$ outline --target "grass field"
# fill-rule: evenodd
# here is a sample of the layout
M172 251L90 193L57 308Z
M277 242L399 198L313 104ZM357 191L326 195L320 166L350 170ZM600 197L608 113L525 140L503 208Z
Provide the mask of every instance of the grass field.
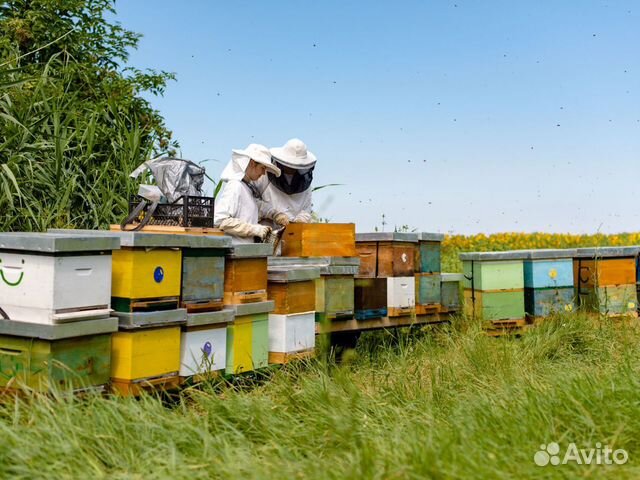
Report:
M240 377L232 383L210 383L191 388L172 398L115 399L89 395L82 398L60 394L54 397L30 396L0 404L0 478L58 477L63 478L448 478L639 478L640 470L640 331L620 321L569 314L550 320L519 338L488 338L478 325L458 317L451 326L365 334L339 365L327 358L270 370L258 377ZM541 446L559 442L561 459L571 442L581 449L624 449L628 455L627 464L537 466L533 459ZM483 245L449 237L443 251L443 263L454 267L457 251L520 248L537 248L538 239L488 239Z
M86 397L29 398L5 403L0 409L0 476L19 478L49 475L58 477L163 478L459 478L591 477L632 478L640 476L640 413L640 333L607 320L590 320L575 315L557 318L521 338L488 338L475 325L457 321L450 327L393 335L381 333L367 335L341 365L318 360L271 371L266 379L243 379L235 385L209 385L186 390L172 403L148 396L139 400ZM594 447L597 443L627 450L630 461L624 465L566 465L538 467L533 459L540 446L554 441L565 447L572 441L580 448Z

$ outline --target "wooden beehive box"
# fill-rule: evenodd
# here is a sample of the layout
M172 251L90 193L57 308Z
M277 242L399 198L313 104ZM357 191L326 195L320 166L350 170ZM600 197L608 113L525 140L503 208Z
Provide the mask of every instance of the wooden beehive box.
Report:
M292 223L287 226L282 239L282 257L356 257L355 238L355 224L307 223Z
M180 350L180 367L179 374L181 378L226 370L227 325L234 320L234 311L229 309L219 311L196 313L188 316L186 325L182 327Z
M553 314L573 311L575 304L574 300L575 292L573 287L560 287L556 288L539 289L529 288L525 288L525 310L528 315L536 317L545 317Z
M638 303L637 291L635 285L622 285L620 286L614 286L598 287L589 291L585 294L580 295L581 305L589 310L598 312L603 315L617 316L618 315L633 315L637 313Z
M274 303L270 301L261 302L234 306L235 318L227 327L227 345L226 374L237 374L251 371L266 367L268 363L269 349L269 313L274 309Z
M315 315L313 311L310 312L291 314L286 315L273 313L269 315L269 363L286 363L287 357L302 352L311 352L315 347Z
M451 273L441 273L441 307L444 312L457 312L462 308L461 289L464 278L463 274Z
M106 385L109 381L111 365L111 334L117 330L117 318L80 321L61 325L44 325L0 319L0 387L8 389L18 389L25 387L44 392L52 388L79 390Z
M395 317L415 314L415 278L412 276L408 277L391 277L387 278L387 309L389 317Z
M444 238L444 234L434 233L422 232L417 234L418 238L418 245L416 257L416 273L441 273L441 245Z
M189 239L188 247L183 250L182 259L181 305L191 313L220 310L223 306L224 290L225 255L231 247L231 237L209 236L199 236L191 235Z
M489 292L477 291L473 292L469 289L465 289L465 314L487 320L500 320L521 319L525 319L524 293L524 289L509 291L497 291Z
M315 280L320 277L320 271L318 267L304 266L284 266L278 267L269 265L268 274L268 299L274 301L275 306L273 314L285 315L308 312L313 312L315 309Z
M328 320L334 320L349 319L353 317L354 313L354 279L353 275L322 275L320 279L316 280L316 321L322 322Z
M525 310L528 316L543 317L559 312L572 311L574 307L574 298L573 257L576 253L576 249L565 249L559 250L544 249L540 250L530 250L524 262Z
M354 301L355 317L358 320L365 320L375 318L382 318L387 316L387 278L361 278L357 277L355 281Z
M459 255L463 263L464 283L464 288L484 291L524 289L524 280L523 265L526 255L526 251L508 251L506 252L496 252L464 253Z
M262 302L267 300L267 257L272 251L272 246L268 244L243 244L234 246L232 253L227 256L225 262L224 305L236 305L245 303Z
M417 273L415 275L416 305L439 305L441 302L441 274Z
M112 383L125 384L130 384L137 380L142 380L158 378L169 376L177 378L180 367L180 348L181 330L179 326L167 326L169 327L150 328L127 331L119 331L113 335L112 344L112 367L111 371Z
M0 238L0 307L6 317L18 321L42 324L53 324L95 318L108 318L110 312L112 251L119 249L119 240L114 237L95 237L81 234L43 233L1 233Z
M359 277L403 277L413 275L416 262L415 258L418 234L406 233L383 233L362 233L356 235L356 248L360 261Z

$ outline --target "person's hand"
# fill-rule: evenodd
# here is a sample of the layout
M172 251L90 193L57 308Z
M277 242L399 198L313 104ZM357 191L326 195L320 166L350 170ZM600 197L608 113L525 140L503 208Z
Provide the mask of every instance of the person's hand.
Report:
M290 224L289 218L287 214L283 212L279 212L281 213L276 214L274 218L274 222L279 225L285 227Z
M261 241L264 241L271 232L272 230L270 227L262 225L255 225L254 228L253 235L256 237L260 238Z

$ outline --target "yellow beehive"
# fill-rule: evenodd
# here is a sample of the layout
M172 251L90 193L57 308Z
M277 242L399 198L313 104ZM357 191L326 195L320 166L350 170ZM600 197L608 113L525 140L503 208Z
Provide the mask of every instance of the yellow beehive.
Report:
M181 274L181 251L177 249L162 249L124 248L114 252L112 268L112 297L135 299L175 297L180 296Z
M112 335L112 355L111 378L126 381L155 377L179 371L180 365L180 338L181 330L179 326L148 329L142 329L138 331L121 331Z

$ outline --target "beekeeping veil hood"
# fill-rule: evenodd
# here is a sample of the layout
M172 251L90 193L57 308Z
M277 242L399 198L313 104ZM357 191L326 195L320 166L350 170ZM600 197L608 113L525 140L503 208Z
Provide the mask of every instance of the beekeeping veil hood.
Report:
M269 174L270 182L283 192L289 195L303 192L310 188L313 178L313 172L317 158L312 152L308 151L306 144L299 139L293 138L281 147L274 147L270 151L276 166L285 171L278 179Z
M240 181L244 178L246 170L251 159L260 164L264 165L269 173L275 177L279 177L281 172L271 161L271 155L268 148L259 144L249 144L246 149L233 149L231 159L221 174L221 181L237 180Z
M185 195L192 196L203 196L202 188L204 181L205 169L201 167L189 160L167 157L157 157L144 163L131 173L130 178L136 178L147 169L150 170L162 195L171 203L175 201L180 197Z

